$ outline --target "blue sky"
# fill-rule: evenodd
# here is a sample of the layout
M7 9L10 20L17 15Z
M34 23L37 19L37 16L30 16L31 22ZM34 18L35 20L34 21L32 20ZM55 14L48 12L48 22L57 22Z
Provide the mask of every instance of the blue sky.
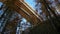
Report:
M0 2L0 8L1 6L1 5L4 3Z
M34 0L25 0L25 2L26 2L33 8L35 8L35 4Z
M3 12L3 10L0 10L0 16ZM1 5L4 3L0 2L0 7L1 9Z

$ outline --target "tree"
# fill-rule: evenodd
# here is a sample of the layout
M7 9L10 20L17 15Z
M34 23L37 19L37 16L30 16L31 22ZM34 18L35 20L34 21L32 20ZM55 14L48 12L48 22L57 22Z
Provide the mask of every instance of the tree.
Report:
M3 22L2 22L3 23L1 27L1 29L2 31L1 31L1 34L16 34L16 29L17 29L18 24L20 25L19 22L21 22L21 20L23 17L21 17L21 15L19 16L19 14L17 14L17 12L15 11L15 9L14 9L16 6L14 5L14 3L16 0L6 0L5 2L3 2L5 4L3 5L4 7L1 8L3 9L3 14L1 15L1 17L0 17L0 22L3 19ZM13 18L12 17L13 17ZM4 18L4 19L3 18Z
M1 26L0 26L0 32L1 34L5 34L5 32L8 30L8 27L12 26L11 30L13 29L13 32L17 28L18 20L17 19L19 18L16 16L12 18L13 20L12 20L12 23L10 23L11 17L14 16L13 14L18 14L12 9L14 7L11 4L9 5L9 2L8 1L3 3L2 1L3 5L2 4L0 10L3 10L3 12L0 18L0 23L1 23ZM12 25L11 24L14 24L14 26ZM16 23L15 21L17 21ZM14 27L15 29L13 29ZM6 4L5 4L6 3ZM8 4L8 5L7 4ZM11 7L10 6L11 6ZM16 17L17 17L17 18ZM14 19L13 19L14 18ZM16 19L15 19L16 18ZM10 24L10 25L9 24ZM10 30L10 29L9 30Z
M60 18L58 17L58 15L56 14L57 11L55 7L57 7L57 4L59 5L59 1L58 0L55 0L53 1L53 0L50 0L50 1L49 0L35 0L36 3L36 6L37 7L36 10L37 10L37 13L40 9L41 13L39 15L42 15L45 14L46 17L46 20L41 23L31 30L31 32L30 32L31 34L37 34L38 33L38 34L59 34L59 31L60 29L59 29L60 28L60 25L59 24L60 24L60 20L59 20ZM52 5L54 3L54 5ZM55 31L53 32L53 31ZM57 3L58 2L58 3ZM38 5L39 5L39 6ZM44 17L44 16L43 16ZM43 19L44 19L44 18Z

